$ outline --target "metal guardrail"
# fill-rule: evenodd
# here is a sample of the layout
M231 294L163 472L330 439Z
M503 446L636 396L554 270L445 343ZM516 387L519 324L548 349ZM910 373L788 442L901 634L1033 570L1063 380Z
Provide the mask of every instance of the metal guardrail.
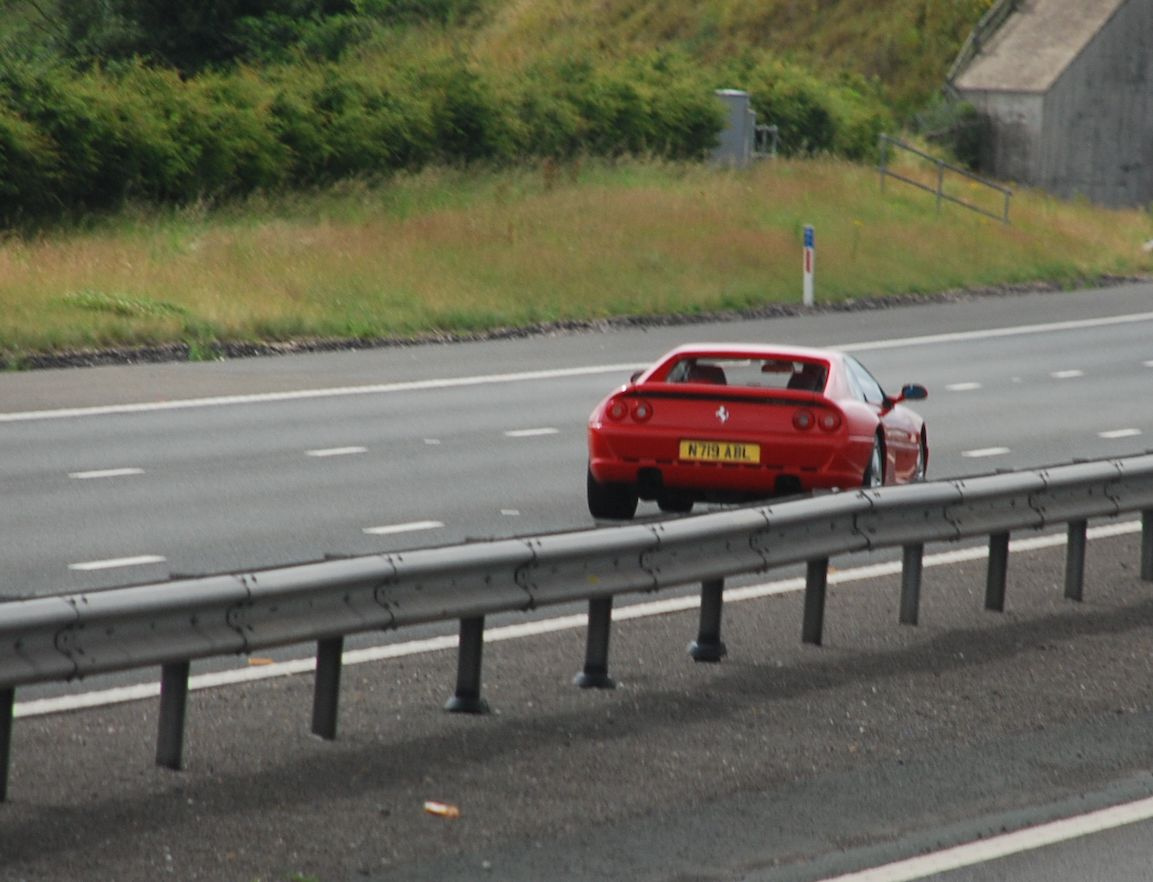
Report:
M880 138L880 159L879 168L882 193L884 191L886 178L890 177L936 195L936 208L939 213L942 201L959 205L989 217L1009 223L1010 203L1013 193L1010 189L937 158L893 137L882 134ZM945 192L944 187L946 171L953 173L1001 194L1003 198L1003 208L1000 215ZM935 186L930 186L914 178L908 177L892 169L889 164L889 145L923 159L935 168Z
M917 624L924 543L990 536L985 608L1003 610L1010 531L1068 525L1065 596L1081 600L1088 519L1142 512L1141 578L1153 582L1153 453L1130 458L1077 462L1045 469L827 495L674 520L331 561L242 573L0 603L0 799L6 799L15 690L24 685L161 665L161 685L157 764L175 769L181 768L186 698L191 660L314 641L318 647L311 730L325 739L335 739L343 642L346 635L437 621L460 621L456 688L447 709L482 713L481 668L485 616L577 601L589 602L586 659L574 682L583 687L612 687L607 654L614 596L701 582L700 628L689 654L697 661L719 661L727 652L721 636L724 579L797 563L807 564L802 640L821 643L829 557L842 553L902 547L900 623Z

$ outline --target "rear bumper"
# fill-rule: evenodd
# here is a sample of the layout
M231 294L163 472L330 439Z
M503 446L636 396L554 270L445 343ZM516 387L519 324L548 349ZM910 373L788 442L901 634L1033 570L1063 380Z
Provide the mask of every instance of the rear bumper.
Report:
M698 498L721 497L762 497L774 495L785 485L791 492L830 489L848 489L861 487L865 465L872 448L872 439L821 438L815 435L813 442L799 448L794 441L779 448L761 438L762 462L756 465L683 461L675 457L676 441L661 444L645 438L644 448L671 455L643 456L637 445L626 436L612 437L590 426L589 437L589 468L597 481L636 485L644 498L653 498L659 490L676 490Z

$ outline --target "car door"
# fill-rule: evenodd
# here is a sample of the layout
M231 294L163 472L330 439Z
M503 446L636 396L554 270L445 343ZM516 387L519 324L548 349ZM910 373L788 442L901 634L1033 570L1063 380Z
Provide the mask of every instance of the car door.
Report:
M897 475L907 473L915 464L919 442L915 426L907 411L898 405L894 406L875 377L856 359L846 355L845 361L849 374L863 399L876 414L883 431L886 454L886 477L889 482Z

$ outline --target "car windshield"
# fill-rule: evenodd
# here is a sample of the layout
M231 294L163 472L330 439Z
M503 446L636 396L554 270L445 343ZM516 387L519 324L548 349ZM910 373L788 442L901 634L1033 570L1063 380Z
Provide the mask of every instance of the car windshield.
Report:
M828 368L825 363L791 358L762 358L690 357L678 361L667 374L666 381L670 383L701 383L742 387L815 391L822 391L827 380Z

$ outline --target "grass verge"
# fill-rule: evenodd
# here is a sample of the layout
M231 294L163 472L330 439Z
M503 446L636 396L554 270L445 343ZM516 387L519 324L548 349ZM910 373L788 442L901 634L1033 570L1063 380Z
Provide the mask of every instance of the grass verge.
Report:
M893 181L882 190L875 170L834 160L765 161L746 171L650 162L590 163L479 173L439 169L378 184L351 184L322 193L256 200L218 211L191 209L162 215L138 213L30 241L13 238L0 243L0 358L13 367L44 354L108 348L180 344L192 357L209 357L219 343L406 339L643 315L682 317L800 303L802 227L817 229L816 295L819 303L1045 281L1071 286L1107 276L1142 276L1153 270L1153 258L1142 246L1153 238L1153 218L1147 212L1106 210L1025 190L1014 194L1009 225L952 204L938 209L932 195Z

